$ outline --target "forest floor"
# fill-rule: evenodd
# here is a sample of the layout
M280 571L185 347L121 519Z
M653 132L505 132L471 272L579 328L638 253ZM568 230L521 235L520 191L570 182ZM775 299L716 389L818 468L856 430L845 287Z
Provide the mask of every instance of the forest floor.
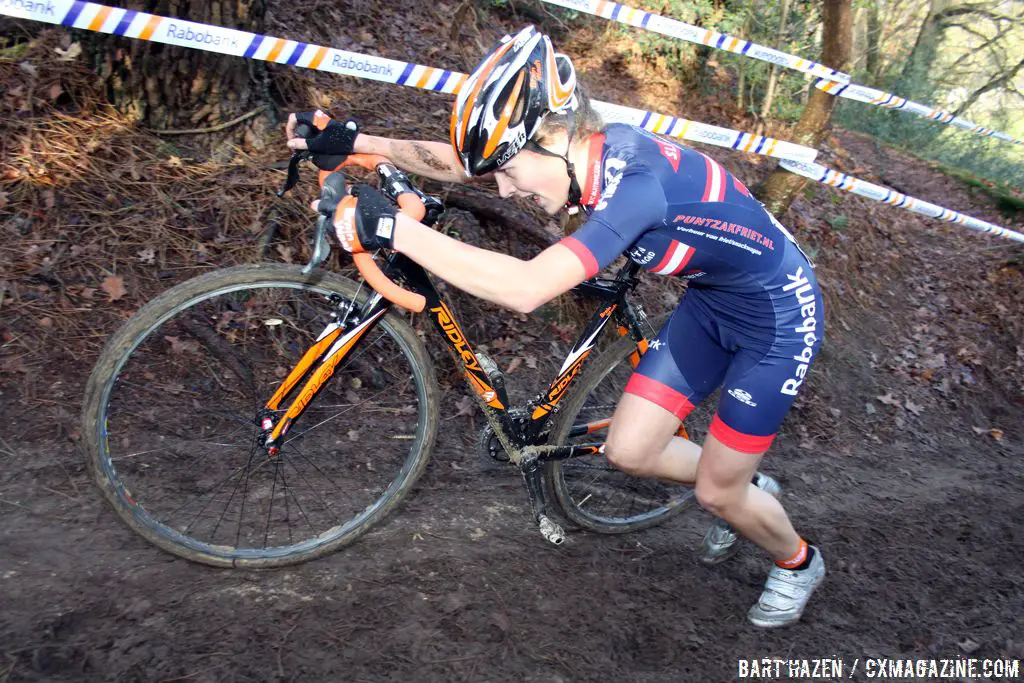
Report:
M829 574L799 625L769 633L749 626L744 613L758 597L770 562L749 544L728 564L706 569L695 557L710 517L697 509L652 530L622 537L573 532L562 547L549 546L535 530L519 475L475 455L479 416L461 414L446 423L425 476L393 515L353 546L312 563L266 572L215 569L178 559L150 545L123 525L92 484L81 449L80 405L85 382L106 338L141 304L168 286L216 266L265 260L303 262L308 253L307 193L282 202L272 195L284 176L270 165L286 156L279 130L252 131L231 162L204 161L199 138L172 147L100 108L84 64L48 58L68 35L47 29L14 58L0 59L0 289L0 398L6 425L0 439L0 681L735 681L738 659L842 657L848 669L856 658L1024 658L1024 526L1024 276L1019 246L817 185L810 186L784 219L814 259L828 308L827 343L763 468L783 483L785 505L798 529L823 549ZM467 71L497 33L523 23L507 11L480 14L454 42L447 30L456 2L404 5L302 2L285 16L277 3L266 33ZM595 97L735 127L751 126L736 111L628 53L619 34L585 18L571 36L552 18L551 29ZM368 132L445 139L449 102L443 95L274 67L284 111L308 109L311 102L363 117ZM1022 219L1001 214L991 199L916 158L879 145L866 136L835 130L822 151L823 164L1020 231ZM469 338L488 344L514 386L535 388L553 372L543 339L564 339L565 314L557 304L536 317L514 316L452 291ZM525 256L540 248L495 224L461 215L464 240ZM713 148L706 150L752 187L775 162ZM463 386L437 356L447 415L458 415ZM664 306L675 300L678 290L659 283L644 294ZM345 39L334 37L326 25L348 25Z

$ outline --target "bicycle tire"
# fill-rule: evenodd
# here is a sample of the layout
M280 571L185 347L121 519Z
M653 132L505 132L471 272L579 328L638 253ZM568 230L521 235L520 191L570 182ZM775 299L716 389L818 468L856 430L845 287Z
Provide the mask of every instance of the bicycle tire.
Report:
M696 500L692 489L651 479L633 477L619 471L602 455L544 463L544 484L548 499L557 505L560 517L571 525L598 533L616 534L642 530L664 522L693 506ZM570 431L598 387L618 368L622 386L604 388L598 418L610 418L624 387L624 381L633 372L628 358L636 349L636 343L627 336L615 341L585 369L577 387L562 405L552 427L549 444L565 445ZM618 516L597 512L589 502L599 488L593 485L582 488L566 479L575 468L606 472L611 483L606 481L601 485L607 490L647 487L649 491L672 492L663 503L636 514ZM687 419L687 424L703 420L709 423L711 418L698 406L697 415ZM584 441L595 441L592 437L580 437Z
M250 296L248 292L273 292L282 288L297 298L307 292L317 295L338 295L350 300L357 296L357 283L325 270L303 275L299 266L280 264L260 264L221 269L189 280L165 292L145 305L111 337L97 362L87 384L82 415L83 441L93 478L117 514L132 529L163 550L193 561L221 567L269 568L295 564L321 557L351 543L385 518L408 493L425 468L431 454L439 420L439 390L432 360L414 330L393 310L378 322L379 337L402 353L411 370L412 391L418 403L415 434L401 437L412 442L397 476L385 488L383 494L355 516L312 537L288 545L255 548L200 541L155 518L120 476L112 458L108 428L111 394L132 354L168 321L222 295ZM255 446L251 447L246 469L246 496ZM287 486L283 486L286 515L299 515L290 511ZM266 524L269 530L274 503L272 490ZM238 526L240 536L245 508L243 501ZM319 493L326 513L332 505ZM232 389L232 385L214 377L216 384ZM303 515L307 515L296 496L294 504ZM260 362L245 355L244 362L251 365ZM125 424L130 422L132 413L126 408ZM366 358L358 363L375 368ZM192 447L178 447L184 451L203 450ZM177 365L189 372L187 364L179 361ZM126 461L126 471L137 466ZM289 542L292 537L291 519L289 522ZM314 430L306 429L297 439ZM199 429L189 424L185 430ZM373 471L368 460L365 468ZM250 297L258 302L258 293Z

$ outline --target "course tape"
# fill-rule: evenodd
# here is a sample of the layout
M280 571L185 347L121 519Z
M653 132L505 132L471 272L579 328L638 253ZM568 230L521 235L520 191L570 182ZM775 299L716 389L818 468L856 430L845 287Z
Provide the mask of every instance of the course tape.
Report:
M1005 133L991 129L954 115L916 102L910 101L890 93L855 84L847 84L821 79L816 84L817 88L833 95L877 106L911 113L941 123L954 126L982 136L990 136L1005 141L1017 144L1024 144L1024 140L1016 139Z
M995 225L924 201L898 192L827 168L817 163L801 162L782 160L779 165L789 171L827 185L852 192L855 194L930 217L961 225L974 230L1007 238L1024 243L1024 234Z
M194 22L170 18L78 0L0 0L0 14L75 28L235 56L266 61L447 93L456 93L468 75L442 69ZM595 101L593 106L610 121L620 121L681 139L721 146L747 152L804 162L814 161L818 152L814 148L662 114Z
M851 77L821 64L738 38L616 3L609 0L542 0L547 3L597 16L693 43L750 57L819 77L816 87L830 94L872 105L912 113L937 122L958 127L970 132L1024 145L1024 141L942 111L875 89L851 83Z
M597 16L632 26L645 29L685 41L735 53L838 82L849 83L851 79L849 75L812 61L738 38L630 7L606 0L542 0L547 3Z

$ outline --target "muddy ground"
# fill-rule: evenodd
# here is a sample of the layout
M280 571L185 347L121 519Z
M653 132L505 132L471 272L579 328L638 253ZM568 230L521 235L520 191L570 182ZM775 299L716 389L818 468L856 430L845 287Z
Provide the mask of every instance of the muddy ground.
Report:
M712 570L699 565L695 554L710 517L698 509L651 531L616 537L574 532L561 548L546 544L530 521L525 493L516 472L479 458L472 449L480 417L458 416L443 428L433 460L418 487L389 520L350 548L316 562L271 572L217 570L175 558L146 543L121 523L90 482L77 443L81 391L101 341L145 296L170 284L126 270L127 297L110 303L97 289L107 271L96 270L91 279L65 263L44 220L27 233L18 222L20 194L3 211L6 246L2 403L7 423L0 437L0 683L26 681L730 681L741 658L869 657L1024 657L1024 531L1024 445L1022 386L1024 289L1019 248L818 186L799 199L786 220L815 256L829 308L829 339L820 361L763 467L785 485L784 502L799 531L822 547L829 574L800 624L778 632L753 629L743 616L760 591L769 562L763 553L747 545L733 561ZM900 190L1020 230L1020 220L998 214L989 200L916 160L839 131L826 147L825 162L870 179L900 166ZM543 318L521 322L458 298L469 336L480 341L527 332L542 339L554 330ZM769 164L712 150L751 185ZM166 279L172 282L215 260L238 261L209 240L198 259ZM508 382L533 388L550 366L519 363ZM494 352L503 368L530 351L512 343ZM69 287L92 287L88 306L57 294ZM442 371L450 416L463 391ZM359 84L338 97L354 103L369 85ZM399 96L412 107L431 96L403 91ZM504 243L485 231L470 235L499 249ZM54 319L77 332L64 338L54 336ZM40 276L39 249L53 257Z

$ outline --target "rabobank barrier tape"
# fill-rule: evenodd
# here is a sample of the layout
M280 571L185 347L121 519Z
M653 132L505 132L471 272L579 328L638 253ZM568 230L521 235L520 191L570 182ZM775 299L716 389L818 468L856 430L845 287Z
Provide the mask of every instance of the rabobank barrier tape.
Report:
M912 113L931 120L961 128L980 135L994 137L998 139L1017 144L1024 144L1024 140L1014 138L1005 133L988 128L949 113L920 104L883 91L855 84L847 84L821 79L816 83L816 87L830 94L868 104Z
M107 6L80 0L0 0L0 14L19 18L235 56L267 61L447 93L455 93L468 76L461 73L337 49ZM610 121L619 121L641 126L648 130L684 139L785 159L806 162L816 159L817 149L671 116L594 101L595 108Z
M850 83L850 76L815 62L741 39L606 0L542 0L549 4L583 12L636 27L645 29L685 41L739 54L842 83Z
M958 127L979 134L1018 144L1024 144L1021 140L942 111L901 98L895 95L852 83L849 75L832 69L824 65L735 37L606 0L542 0L547 3L597 16L686 41L750 57L819 77L816 87L828 93L868 104L910 112L937 122Z
M930 217L961 225L974 230L1024 242L1024 234L995 225L924 201L898 192L827 168L815 163L784 160L779 164L787 170L827 185L852 192L855 194Z
M818 153L815 149L784 141L684 119L662 115L604 102L594 101L592 105L607 123L618 122L638 126L649 131L691 141L701 142L746 152L805 162L813 161Z

